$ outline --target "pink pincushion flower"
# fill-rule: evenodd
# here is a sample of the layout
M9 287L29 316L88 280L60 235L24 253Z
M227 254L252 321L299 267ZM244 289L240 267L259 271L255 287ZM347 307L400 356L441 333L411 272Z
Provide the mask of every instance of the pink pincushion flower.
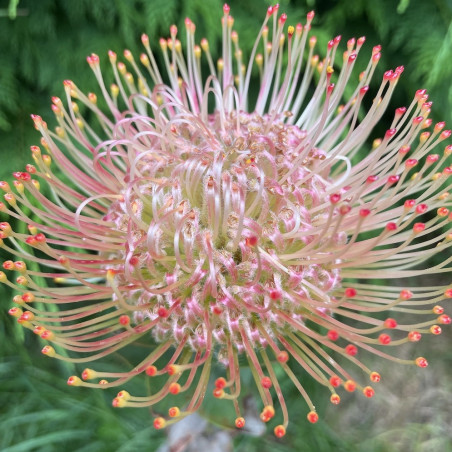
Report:
M43 348L46 355L78 363L94 362L152 334L155 348L132 368L103 373L89 368L68 380L68 384L107 388L121 386L138 374L168 376L147 398L120 391L112 403L118 407L147 407L185 391L190 397L153 422L158 429L197 410L205 397L213 361L223 363L226 376L216 379L213 396L232 401L237 412L236 427L246 425L241 413L239 354L246 355L262 400L262 422L282 415L282 422L273 429L277 436L284 436L288 423L288 411L275 369L279 366L300 392L309 407L308 420L315 423L319 417L298 376L302 369L330 390L332 404L340 403L339 392L359 389L369 398L375 391L365 381L378 382L381 376L362 362L359 355L367 353L403 364L427 367L424 357L403 360L396 357L393 346L418 341L424 333L438 334L451 319L437 303L452 296L451 286L408 287L415 276L450 273L450 167L446 166L452 147L447 145L442 155L431 153L450 133L441 122L432 127L426 91L419 90L408 107L398 108L386 133L370 150L365 143L386 109L403 68L387 72L366 113L362 103L380 56L380 46L374 47L367 66L357 81L353 68L365 38L348 40L341 69L335 72L340 36L329 42L322 62L314 53L316 41L309 33L314 13L308 13L306 25L289 26L284 34L286 14L278 15L278 5L269 8L246 67L228 6L224 5L222 57L215 68L206 39L195 45L195 24L186 19L186 52L182 52L175 25L170 28L171 38L159 40L166 71L162 76L145 34L140 68L129 50L124 51L126 63L118 62L115 52L109 52L115 83L107 90L96 54L87 57L109 112L98 107L95 93L84 94L72 81L65 81L66 105L58 98L51 99L58 126L51 131L40 117L32 116L46 154L37 146L31 147L35 164L15 174L14 190L4 181L0 186L6 193L0 210L28 224L30 235L13 231L8 222L0 223L2 247L20 260L4 262L3 268L20 273L14 283L1 271L0 280L17 291L11 313L23 325L56 345ZM254 60L261 78L256 100L249 94ZM421 321L407 325L402 313L420 314ZM35 278L54 280L60 285L39 286ZM24 261L38 263L42 271L28 270ZM45 183L47 196L41 193L39 180ZM345 87L354 92L344 100ZM203 52L209 71L201 64ZM69 356L56 353L65 348Z

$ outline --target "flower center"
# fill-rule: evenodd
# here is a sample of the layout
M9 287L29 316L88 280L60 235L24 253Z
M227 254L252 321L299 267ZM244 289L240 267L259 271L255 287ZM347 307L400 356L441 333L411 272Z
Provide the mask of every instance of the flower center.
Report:
M163 341L173 337L179 342L188 334L191 346L196 350L206 349L206 315L216 342L223 345L229 336L239 351L243 350L243 330L252 345L267 345L265 330L272 338L292 327L281 319L280 312L300 321L313 310L321 311L331 301L328 294L339 285L339 270L330 270L325 264L299 265L296 260L306 260L313 253L329 253L346 242L345 233L325 233L325 226L333 212L327 191L331 185L327 169L317 173L316 166L327 157L322 150L314 148L289 178L281 182L282 176L288 172L306 144L307 134L296 126L282 123L280 116L242 113L231 113L225 117L210 114L208 130L193 116L190 120L177 118L169 122L164 140L151 138L148 143L143 139L144 125L136 134L137 144L152 150L137 158L131 167L123 199L112 204L106 219L113 220L119 229L127 234L125 250L114 257L124 261L114 280L115 298L135 307L134 318L138 323L147 318L151 321L161 318L153 329L156 340Z

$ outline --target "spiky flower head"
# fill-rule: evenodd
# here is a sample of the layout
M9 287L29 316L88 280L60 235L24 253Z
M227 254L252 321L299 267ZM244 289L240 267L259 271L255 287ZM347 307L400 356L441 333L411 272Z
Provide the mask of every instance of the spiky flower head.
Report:
M2 181L5 200L0 210L28 225L29 234L13 231L8 222L1 223L2 247L19 260L5 262L2 267L19 273L15 280L1 273L0 280L17 292L11 312L21 324L52 343L42 349L45 355L78 363L95 362L140 340L156 345L130 368L107 373L88 368L67 380L70 385L107 388L121 386L140 373L155 381L151 396L134 396L122 389L112 402L115 407L149 407L168 397L176 401L167 414L159 411L153 425L159 429L197 410L206 396L213 362L222 363L224 375L214 381L213 396L234 403L237 429L246 425L241 413L241 372L238 355L246 356L262 401L261 421L279 420L273 432L282 437L290 420L277 374L286 373L308 405L307 420L315 423L319 418L299 376L306 373L330 390L332 403L337 404L343 392L358 390L370 398L381 375L360 359L367 354L404 364L427 367L426 359L416 356L407 360L397 359L395 346L418 341L422 334L438 334L450 320L439 303L452 295L452 288L434 281L427 287L410 286L418 275L450 274L450 165L451 145L432 153L451 133L442 122L432 125L426 90L417 91L409 106L396 109L388 131L370 147L366 144L387 108L403 68L387 71L376 93L368 87L380 58L380 46L373 47L366 69L358 77L353 67L366 39L349 39L342 57L338 55L341 37L329 41L322 60L315 54L316 38L309 35L314 13L308 13L306 24L286 27L286 14L279 15L278 5L269 8L246 65L228 6L224 5L223 25L222 57L214 64L206 39L195 45L195 24L186 18L186 49L183 53L176 26L171 26L169 39L160 39L164 74L158 64L146 35L141 36L145 51L136 62L130 51L124 51L124 63L110 50L109 55L115 82L106 88L97 55L88 56L106 111L97 104L97 94L85 94L71 81L64 81L66 101L51 99L58 126L52 131L38 115L32 118L43 139L31 149L35 164L15 174L14 188ZM402 320L405 312L420 315L420 321ZM253 71L259 73L260 84L252 90Z

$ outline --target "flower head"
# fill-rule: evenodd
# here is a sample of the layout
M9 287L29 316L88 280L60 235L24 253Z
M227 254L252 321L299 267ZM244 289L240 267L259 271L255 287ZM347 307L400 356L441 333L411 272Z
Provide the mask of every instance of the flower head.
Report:
M313 53L317 42L309 33L314 13L308 13L306 24L286 27L286 14L279 14L277 5L269 8L246 65L228 6L223 6L223 51L215 66L206 39L195 45L195 24L186 18L186 49L183 53L176 26L170 28L170 38L160 40L165 72L158 65L147 36L141 36L145 51L137 62L127 49L122 63L113 51L108 53L115 82L106 88L97 54L86 58L99 83L99 92L108 109L99 107L96 93L85 94L71 81L64 81L66 102L52 97L52 107L59 125L52 131L39 116L31 116L42 137L40 146L31 147L34 164L14 174L14 187L1 181L5 195L0 210L28 225L29 234L14 231L7 222L0 223L2 247L19 260L3 262L4 270L18 272L15 281L1 271L0 280L16 291L11 316L53 344L43 348L45 355L78 363L94 362L141 339L156 345L131 368L106 373L89 368L67 380L70 385L107 388L121 386L136 375L165 376L163 384L147 397L135 396L122 389L113 400L114 407L146 407L176 395L182 403L155 417L154 426L159 429L197 410L205 397L213 362L224 364L224 376L214 380L213 396L234 403L237 429L246 426L241 411L239 354L247 358L262 401L262 422L281 417L274 434L284 436L288 423L288 412L276 369L281 368L307 402L307 421L317 422L318 414L298 375L304 371L330 391L332 404L340 403L340 395L359 389L367 398L375 395L370 383L379 382L378 361L370 370L360 356L366 354L408 365L427 366L426 358L398 359L394 346L419 341L422 334L441 334L441 327L451 321L439 303L452 295L450 286L433 283L427 287L413 286L414 277L450 273L450 166L451 144L438 154L431 152L452 133L428 118L432 106L424 89L417 92L408 107L397 108L387 132L369 148L366 143L387 108L404 67L386 72L376 93L368 87L380 58L380 46L373 47L366 69L357 77L353 67L366 39L349 39L342 60L338 55L341 37L329 41L323 60ZM403 313L419 314L421 320L406 324ZM255 91L251 79L256 67L261 80ZM36 282L43 277L50 283L44 287ZM364 97L373 96L365 109Z

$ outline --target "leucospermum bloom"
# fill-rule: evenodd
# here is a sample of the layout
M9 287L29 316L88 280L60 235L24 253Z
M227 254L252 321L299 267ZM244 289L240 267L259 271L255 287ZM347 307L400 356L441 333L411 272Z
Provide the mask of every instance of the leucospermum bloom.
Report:
M0 182L5 193L1 211L28 225L29 234L14 231L8 222L1 223L2 247L18 260L4 262L0 280L16 291L11 313L23 325L51 342L42 350L45 355L77 363L95 362L140 340L156 346L132 367L106 373L90 367L67 381L70 385L119 389L139 373L151 379L152 395L143 397L121 390L112 402L115 407L150 407L167 398L172 405L167 414L159 410L153 425L159 429L197 410L207 394L234 404L238 429L245 425L240 402L241 384L240 354L246 357L262 401L261 421L275 421L274 434L284 436L290 418L277 374L285 373L306 400L308 421L317 422L318 414L299 377L307 373L331 392L331 403L339 404L341 394L358 390L368 397L375 395L372 384L379 381L378 366L367 368L366 355L426 368L426 358L398 359L396 346L419 340L423 334L438 334L451 321L439 303L452 295L451 287L433 282L427 287L411 287L416 276L448 275L451 270L450 243L450 146L437 146L451 135L442 122L432 125L426 90L417 91L409 106L397 108L385 136L367 145L374 126L380 122L404 68L387 71L375 93L368 87L380 58L380 46L373 47L366 69L358 76L353 69L365 39L349 39L342 57L339 36L329 42L322 60L315 54L316 38L309 35L314 12L308 13L306 24L286 27L286 15L278 13L278 5L269 8L247 64L227 4L224 8L222 55L215 65L206 39L195 45L195 25L187 18L184 52L175 26L170 27L170 38L160 40L164 68L158 66L146 34L141 37L145 50L137 62L129 50L124 51L124 63L110 50L109 57L115 82L106 88L97 54L87 57L108 112L98 106L96 93L85 94L71 81L64 81L66 100L51 99L58 126L52 131L38 115L32 118L42 137L40 146L31 147L34 164L15 174L14 186ZM218 361L225 375L210 382L211 367ZM251 94L252 76L261 76L255 95ZM403 314L418 315L420 320L409 324ZM39 285L36 278L49 280L46 286Z

